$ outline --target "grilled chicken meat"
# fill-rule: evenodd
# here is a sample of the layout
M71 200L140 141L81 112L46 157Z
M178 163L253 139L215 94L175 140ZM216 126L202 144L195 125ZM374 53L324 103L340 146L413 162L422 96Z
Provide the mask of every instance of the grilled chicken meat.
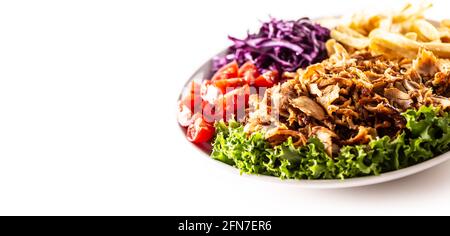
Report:
M450 69L449 62L438 58L431 52L426 50L420 50L415 60L405 59L389 59L382 56L374 56L370 52L361 50L350 53L341 45L332 39L326 44L329 54L329 59L317 64L312 65L305 69L298 70L296 74L286 74L287 81L278 86L268 89L262 99L254 103L254 109L250 114L245 128L248 133L261 130L265 131L267 140L274 145L278 145L291 136L297 146L304 145L309 137L315 137L322 141L326 151L330 156L343 145L365 144L378 137L386 135L395 136L405 128L406 122L401 113L410 108L417 108L423 105L430 105L439 106L445 110L450 108Z

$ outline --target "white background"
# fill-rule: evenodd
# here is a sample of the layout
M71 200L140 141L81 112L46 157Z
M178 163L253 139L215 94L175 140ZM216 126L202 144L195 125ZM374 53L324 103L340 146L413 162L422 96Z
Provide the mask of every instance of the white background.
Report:
M423 173L394 182L367 187L341 190L308 190L282 184L268 183L246 178L220 169L189 144L180 132L175 117L177 95L185 81L203 62L228 45L227 34L242 36L249 27L253 29L270 15L281 18L294 19L299 17L347 14L364 8L383 9L403 5L392 1L302 1L298 0L254 1L231 0L223 1L110 1L0 1L0 215L275 215L402 214L450 214L450 162ZM428 16L435 18L445 17L449 2L437 2Z

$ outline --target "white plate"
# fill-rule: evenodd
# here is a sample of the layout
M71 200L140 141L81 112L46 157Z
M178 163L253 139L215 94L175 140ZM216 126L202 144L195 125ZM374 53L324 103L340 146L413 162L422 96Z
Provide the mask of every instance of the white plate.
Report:
M402 169L386 173L376 176L359 177L342 180L282 180L277 177L258 175L251 175L243 174L242 176L246 178L257 179L263 181L280 183L281 184L287 184L305 188L327 189L336 188L346 188L363 186L376 184L391 181L415 174L440 164L450 159L450 152L447 152L424 162ZM197 146L199 145L193 145L202 153L202 157L207 159L218 168L226 170L233 174L238 174L241 172L236 168L211 158L207 155L208 145ZM200 81L210 77L211 60L209 60L201 67L193 75L185 84L184 89L193 80L198 80ZM223 51L217 55L222 55L225 51Z

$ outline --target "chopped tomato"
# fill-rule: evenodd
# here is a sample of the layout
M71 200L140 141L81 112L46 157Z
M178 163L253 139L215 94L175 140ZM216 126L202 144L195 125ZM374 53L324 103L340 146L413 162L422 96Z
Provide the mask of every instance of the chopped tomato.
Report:
M193 79L190 84L188 88L189 88L189 93L192 94L200 94L201 86L202 85L198 82L194 80Z
M202 110L203 118L206 122L210 123L214 123L214 122L222 119L223 117L223 111L222 106L218 106L218 104L222 104L221 103L223 96L221 96L217 99L216 99L214 103L210 103L206 101L203 102L202 106Z
M249 83L251 81L260 76L260 74L256 66L255 66L253 62L249 61L247 62L241 66L238 72L238 77L243 78Z
M187 130L187 139L192 142L197 143L207 142L211 140L213 138L215 130L214 127L210 124L204 121L202 117L198 117L194 122L194 123L190 124Z
M227 93L227 89L230 90L235 89L233 88L239 87L248 83L242 78L229 78L231 79L226 79L218 80L214 81L214 85L224 94Z
M250 85L252 85L256 87L267 87L265 88L271 87L275 84L277 79L278 73L277 71L267 71L258 77L253 81L250 82Z
M189 89L184 96L180 100L182 105L184 105L190 109L192 113L197 112L199 112L201 108L201 104L202 100L200 96L200 84L194 81L193 80L189 86Z
M185 105L183 105L180 101L179 106L179 110L177 115L177 119L179 123L182 127L187 127L194 122L194 120L201 116L201 114L199 113L195 113L193 116L193 113L190 108L189 108Z
M269 71L261 75L257 67L251 62L247 62L239 68L237 62L233 61L217 71L211 80L207 80L200 83L193 81L189 86L183 97L179 100L179 110L177 116L180 125L187 128L187 139L195 143L207 142L211 140L215 131L212 124L216 121L223 120L227 121L233 117L239 121L245 118L247 110L250 93L254 93L250 90L258 87L258 89L271 87L278 82L278 73L275 71Z
M189 108L192 113L197 112L199 112L201 108L201 104L202 100L200 96L201 95L196 95L188 94L185 96L180 100L181 104Z
M239 67L236 61L234 61L224 66L217 71L214 75L211 80L213 81L225 79L234 78L238 77L238 73Z

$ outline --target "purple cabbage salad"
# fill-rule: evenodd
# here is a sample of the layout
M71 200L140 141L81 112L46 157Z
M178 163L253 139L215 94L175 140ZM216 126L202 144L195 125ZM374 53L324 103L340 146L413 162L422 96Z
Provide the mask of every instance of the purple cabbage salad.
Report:
M298 20L283 21L272 18L269 22L265 22L256 34L248 34L247 39L239 39L229 36L234 45L230 47L225 55L213 59L213 68L214 72L231 61L236 60L240 66L250 59L262 73L268 70L275 70L281 73L286 72L292 72L300 68L304 68L310 65L324 60L327 56L325 43L330 37L330 30L313 22L308 18L302 18Z

